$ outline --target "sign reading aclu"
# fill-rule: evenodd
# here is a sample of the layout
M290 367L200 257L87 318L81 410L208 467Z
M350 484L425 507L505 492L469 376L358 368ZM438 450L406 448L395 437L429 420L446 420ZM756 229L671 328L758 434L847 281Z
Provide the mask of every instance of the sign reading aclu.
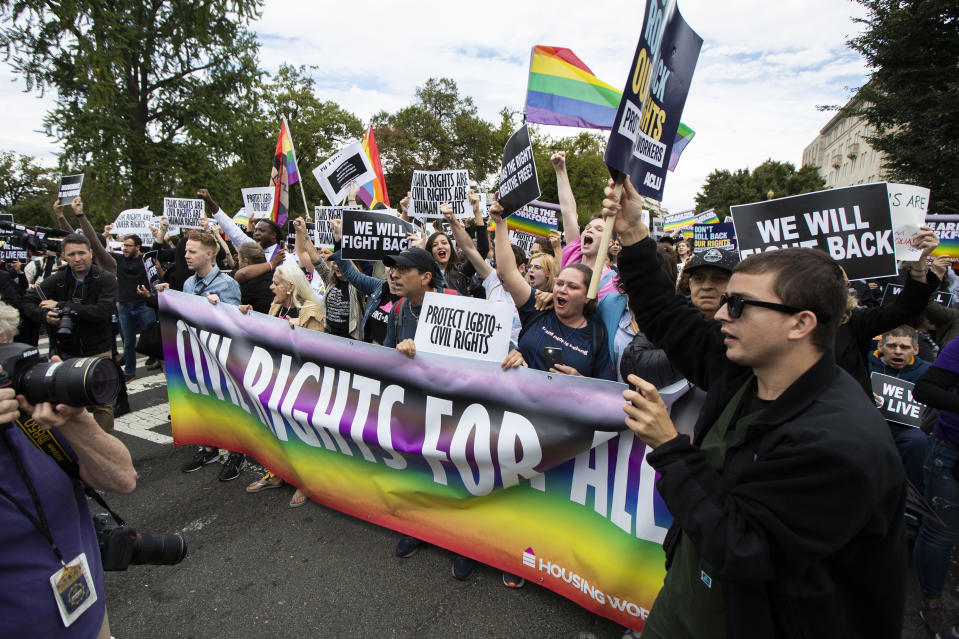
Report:
M871 382L873 393L881 399L882 403L879 407L886 420L913 427L919 427L921 423L921 413L925 405L915 400L912 394L914 383L878 373L871 373Z
M741 258L745 258L754 253L793 247L808 247L822 250L841 263L850 280L875 278L896 275L897 267L889 201L885 182L834 189L749 204L730 207Z
M414 339L417 353L426 352L500 362L506 357L509 348L513 309L510 305L493 302L483 299L429 292L425 295Z
M373 211L342 209L342 255L344 259L379 260L388 255L395 255L409 248L408 233L418 233L418 227L397 217L396 211L388 209Z
M473 215L469 200L469 178L467 170L447 170L443 171L414 171L410 191L410 200L408 215L423 219L439 219L443 217L440 211L440 206L445 203L451 203L456 218L465 218Z

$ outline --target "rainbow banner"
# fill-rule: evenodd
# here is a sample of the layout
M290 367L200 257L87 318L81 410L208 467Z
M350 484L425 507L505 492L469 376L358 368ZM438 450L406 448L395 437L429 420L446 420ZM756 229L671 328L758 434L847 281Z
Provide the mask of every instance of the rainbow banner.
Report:
M426 541L538 583L592 611L631 628L641 629L665 576L662 542L671 518L655 489L656 472L645 461L646 447L624 427L620 383L520 369L503 372L497 363L418 353L412 360L394 350L290 326L285 321L256 313L242 314L234 307L167 290L159 300L173 434L176 444L208 444L246 453L324 505ZM677 395L663 392L668 405Z
M696 132L680 121L677 131L676 137L673 143L668 168L669 171L674 171L677 165L683 151L695 135Z
M380 157L371 123L367 129L362 140L362 147L376 176L373 180L360 187L357 196L368 208L372 208L376 203L383 203L386 207L390 205L387 192L385 180Z
M675 233L688 228L691 238L692 234L692 226L695 224L715 224L720 222L720 221L713 208L698 214L694 213L694 208L673 213L663 216L663 229L665 233L670 234Z
M570 49L557 47L535 45L532 50L526 103L524 111L527 122L545 124L610 130L622 95L620 91L597 78L592 72Z
M533 200L506 218L508 229L534 236L548 238L551 230L558 230L558 216L560 209L560 205Z
M940 242L937 248L931 253L931 257L946 256L955 259L959 259L959 215L932 214L926 216L925 221L928 226L931 227L939 238Z

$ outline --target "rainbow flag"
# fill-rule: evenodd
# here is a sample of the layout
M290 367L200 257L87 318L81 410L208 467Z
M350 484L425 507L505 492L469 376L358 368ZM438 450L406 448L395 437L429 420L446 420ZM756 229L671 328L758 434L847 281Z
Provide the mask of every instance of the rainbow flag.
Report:
M695 135L696 132L680 121L677 131L676 137L673 144L668 169L670 171L674 171L676 166L683 151Z
M289 207L289 187L299 181L298 171L296 167L295 152L285 117L281 121L281 128L276 147L270 181L270 185L275 187L273 206L270 219L282 227L287 222Z
M570 49L537 45L532 50L525 114L527 122L556 125L610 130L623 93L599 79Z
M362 146L376 175L375 179L360 187L358 197L368 208L372 208L378 201L389 207L389 201L380 158L371 123L367 129L362 141Z
M240 209L232 218L233 222L239 225L241 225L245 228L249 228L249 217L244 207Z
M507 227L511 230L525 233L532 236L548 238L551 230L558 230L558 217L560 209L559 205L534 200L507 217Z

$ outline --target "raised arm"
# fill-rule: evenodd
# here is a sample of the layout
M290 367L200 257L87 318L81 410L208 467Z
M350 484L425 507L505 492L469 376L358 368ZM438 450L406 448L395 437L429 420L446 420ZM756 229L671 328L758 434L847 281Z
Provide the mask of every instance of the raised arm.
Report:
M359 291L366 295L370 295L381 289L385 279L378 278L367 275L356 269L351 261L342 258L340 250L337 250L330 256L337 265L343 277ZM331 230L335 244L340 244L342 233L342 220L331 220ZM383 264L380 261L376 264Z
M57 218L58 225L61 229L70 233L74 233L75 231L66 218L63 212L63 207L60 203L58 198L53 202L53 210Z
M580 238L580 232L576 205L566 168L566 151L558 151L552 155L551 160L556 174L557 188L566 242L571 243Z
M98 235L87 218L83 210L83 203L79 196L73 199L71 206L85 237L89 239L94 257L97 264L105 270L115 274L117 270L116 262L112 255L107 251L101 243Z
M443 204L440 209L451 229L455 241L460 252L464 254L477 273L485 280L493 270L491 266L485 261L471 239L461 222L454 216L451 204Z
M306 221L302 218L298 218L293 221L293 225L295 230L295 244L294 249L300 264L304 266L308 264L312 265L321 259L309 235L306 225Z
M238 270L233 274L233 278L238 283L242 283L268 272L275 270L275 268L283 264L286 255L285 250L281 249L276 251L274 255L270 261L249 265Z
M237 248L243 244L254 240L248 236L233 222L232 218L222 211L213 199L207 189L201 189L197 192L197 196L203 200L209 209L216 222L227 236L231 243Z
M509 233L505 219L501 217L502 206L495 200L489 210L490 216L496 223L496 229L494 241L494 251L497 274L504 287L511 295L517 307L523 306L529 299L532 293L532 288L519 272L509 239Z

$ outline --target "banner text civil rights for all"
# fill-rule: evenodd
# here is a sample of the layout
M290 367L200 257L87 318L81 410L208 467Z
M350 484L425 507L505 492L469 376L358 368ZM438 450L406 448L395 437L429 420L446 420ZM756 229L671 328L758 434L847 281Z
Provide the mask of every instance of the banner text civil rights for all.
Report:
M640 628L663 581L664 559L660 544L671 519L654 488L655 473L644 461L646 448L623 426L621 384L517 368L504 374L498 364L419 353L413 360L393 350L302 329L290 330L288 323L260 314L244 314L224 304L212 308L204 298L166 291L159 297L174 438L178 444L210 444L249 454L324 505L422 539L541 584L591 610L632 628Z

